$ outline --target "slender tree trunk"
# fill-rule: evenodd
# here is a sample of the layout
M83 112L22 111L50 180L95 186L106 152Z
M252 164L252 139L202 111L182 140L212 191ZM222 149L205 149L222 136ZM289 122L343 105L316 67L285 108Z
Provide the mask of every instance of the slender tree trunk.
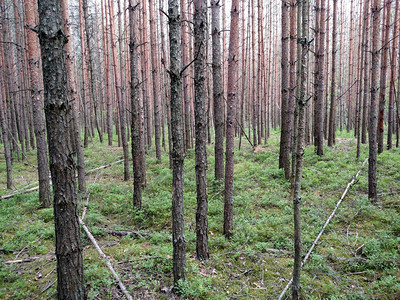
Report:
M389 35L390 31L391 9L391 1L385 0L384 3L385 8L384 13L383 21L385 22L382 32L382 57L381 61L380 82L379 92L378 127L377 131L378 149L378 153L382 153L384 146L383 147L384 141L383 133L384 131L384 115L386 100L385 98L386 94L387 70L387 64L389 52Z
M108 20L107 5L107 1L101 0L102 10L102 20L103 38L104 58L105 78L106 94L107 117L106 115L107 125L108 145L112 147L113 139L113 132L112 109L112 96L110 78L110 64L109 45Z
M332 147L335 143L336 119L336 101L335 97L336 87L336 62L337 40L337 4L338 0L333 0L333 14L332 37L332 55L331 78L330 101L331 99L330 106L329 129L328 142L328 146Z
M29 97L23 97L27 95L24 91L27 87L25 86L26 68L23 52L18 49L17 45L21 47L21 50L25 48L23 35L21 27L20 14L18 2L15 0L13 0L12 7L13 5L13 12L14 20L13 24L15 31L15 40L16 46L14 47L16 50L16 60L15 64L17 77L16 80L18 92L16 94L16 98L18 102L19 117L19 122L20 130L19 135L21 146L22 152L24 155L29 148L29 138L27 128L27 121L26 110L27 100L25 100Z
M224 120L223 90L221 56L221 38L220 15L220 2L217 0L211 0L212 16L212 61L213 83L214 118L215 134L215 144L214 148L215 156L215 180L223 180L224 174L224 147L223 143L224 133Z
M349 48L349 57L348 64L349 68L348 79L348 89L349 89L346 96L347 100L347 106L348 112L347 125L346 129L348 133L353 127L353 91L354 89L352 87L354 79L354 59L353 55L354 49L354 22L352 17L350 19ZM354 0L351 0L350 15L350 16L353 16L354 8Z
M379 85L378 87L379 76L378 72L379 64L379 48L380 18L381 0L373 0L371 9L373 20L372 27L372 46L371 50L372 56L371 81L371 97L370 102L369 125L369 155L368 188L368 195L371 201L374 205L377 201L377 187L376 170L377 148L377 102Z
M301 198L301 192L302 174L304 159L304 138L305 130L304 126L305 120L305 109L307 101L306 96L307 69L308 63L308 50L309 45L308 36L308 30L309 22L308 18L309 4L308 0L302 0L302 29L298 28L299 36L301 36L300 42L302 47L301 61L299 73L300 73L300 80L298 108L298 126L296 142L296 162L295 181L293 186L293 190L294 228L294 249L295 251L293 273L292 294L292 299L301 299L300 275L301 263L301 214L300 210Z
M362 86L364 73L368 71L363 68L364 61L368 58L363 48L366 41L366 37L365 18L361 17L363 16L362 11L365 15L368 10L366 1L364 4L364 9L362 1L360 1L360 5L359 34L359 42L358 51L360 58L358 61L358 79L357 94L356 117L356 121L355 132L357 140L356 158L360 158L361 134L361 120L362 102L363 88Z
M149 9L150 25L151 47L151 55L152 77L153 96L154 110L154 117L155 137L156 157L159 163L161 160L161 134L160 113L161 109L159 93L159 81L157 63L157 44L156 23L155 25L156 20L154 16L154 5L153 0L149 0Z
M324 136L325 140L327 140L329 131L328 132L329 124L329 113L328 115L329 109L329 92L328 94L329 86L329 62L330 58L329 54L330 36L330 21L329 23L330 15L330 3L328 0L327 4L326 25L326 42L325 40L326 46L326 51L325 70L326 70L324 78L325 84L325 94L324 99L325 97L324 103L325 101L324 110L325 110L324 115Z
M122 90L120 74L121 70L119 68L117 57L117 40L113 18L114 14L113 4L111 0L108 0L109 6L110 29L111 39L111 45L113 61L114 77L114 81L115 85L117 102L119 111L120 125L120 131L123 150L124 162L124 181L129 181L129 155L128 144L126 136L126 128L125 107L124 100L122 96Z
M138 56L139 52L138 47L140 38L137 32L138 16L138 5L134 6L133 0L129 0L130 46L130 74L131 116L131 131L132 147L133 169L134 182L133 205L136 209L141 209L142 205L142 190L144 186L145 178L145 150L144 139L145 141L143 126L144 128L143 120L144 122L143 113L143 99L139 95L139 79Z
M239 34L239 0L232 0L231 15L229 46L228 69L228 86L227 93L228 91L227 106L227 118L226 123L227 127L226 132L226 153L225 176L225 193L224 220L223 233L228 238L232 235L233 223L233 182L234 160L234 139L235 115L238 88L237 87L237 74L238 56Z
M68 128L70 117L70 105L67 94L67 77L65 65L64 46L66 41L63 29L61 1L39 0L39 34L43 67L43 74L45 97L45 109L49 148L50 164L54 193L54 208L56 243L57 273L57 289L58 299L86 299L83 271L82 249L79 224L78 220L77 201L75 186L75 174L73 157L73 152L70 145L70 137Z
M290 5L290 63L289 70L290 74L289 93L289 105L290 127L290 142L291 152L294 148L292 141L293 134L294 112L296 104L296 77L297 75L296 62L298 58L297 36L297 27L299 23L297 21L297 0L291 0Z
M88 104L90 100L89 88L88 79L88 70L86 56L86 50L84 22L83 5L82 0L79 0L79 5L80 27L81 53L82 77L83 95L82 100L84 108L84 129L85 127L84 136L84 147L86 148L88 145L88 139L90 135L89 120L88 116L91 116L88 112Z
M186 281L186 273L185 269L186 261L186 241L184 233L184 208L183 204L184 176L184 150L183 131L182 108L181 91L182 87L181 44L181 20L180 9L178 0L168 0L169 24L170 57L171 113L171 130L173 146L172 152L173 166L173 177L172 186L173 190L172 201L173 261L173 266L174 284L176 288L180 280Z
M370 32L369 28L370 24L370 16L369 12L370 6L370 0L366 0L364 11L364 28L365 32L364 47L363 52L364 50L364 80L363 99L362 120L361 141L362 145L367 143L367 137L368 115L368 95L370 91L370 81L369 76L370 72L369 59L369 55L366 55L370 52L369 48Z
M194 71L195 105L194 109L195 113L195 137L196 135L195 146L196 174L197 196L196 227L196 255L199 260L206 260L209 258L208 239L208 207L207 184L206 174L207 162L206 144L207 140L206 90L205 82L206 76L206 65L207 25L207 5L206 0L194 0L194 50L197 55L194 62Z
M399 29L399 23L398 19L399 11L399 0L396 0L395 13L394 20L393 39L392 43L391 64L390 87L389 99L388 116L388 127L387 148L388 150L392 148L393 144L392 139L394 128L394 113L395 91L395 87L397 60L397 40L399 32L398 27Z
M6 94L6 84L4 74L4 72L1 72L0 77L0 123L2 131L2 138L4 146L4 153L6 165L7 189L12 189L12 155L9 142L9 131L8 133L9 128L7 115ZM0 70L4 70L4 44L0 44ZM0 15L0 28L4 27L3 26L4 19L3 15ZM3 36L0 32L0 42L4 41L3 40Z
M314 118L314 144L316 147L316 151L317 155L323 155L323 142L324 138L323 131L323 117L324 75L324 55L325 49L324 45L325 37L325 0L320 0L319 6L316 7L316 21L316 45L315 49L316 57L315 61L314 86L315 91Z
M90 78L90 85L88 85L90 90L90 94L92 98L94 114L95 121L95 125L99 135L100 142L103 143L103 136L98 116L97 109L96 89L95 84L94 68L93 55L93 50L94 48L91 41L90 36L88 20L89 19L88 12L88 0L82 0L82 4L84 19L85 34L87 50L86 56L87 60L86 66L88 67L88 75Z
M250 4L252 9L251 20L251 29L252 27L251 35L252 63L251 61L252 71L252 86L253 86L251 99L252 107L252 122L253 142L253 146L257 146L259 144L257 132L258 117L257 104L257 94L260 86L256 86L256 54L255 31L255 10L256 8L254 4L254 0L249 1L249 6Z
M289 98L289 26L289 4L286 0L282 0L282 33L281 40L282 38L281 71L282 72L281 79L282 77L281 86L281 133L280 146L279 167L284 169L286 179L290 178L290 151L291 129L290 105Z
M49 166L48 164L46 135L43 114L43 98L41 91L43 90L41 74L40 57L40 48L38 36L32 29L37 27L37 23L35 19L35 13L37 10L37 6L36 2L32 0L27 0L24 4L25 22L27 25L26 29L28 53L30 86L31 88L31 99L35 133L37 144L37 159L39 183L39 201L41 202L42 206L47 208L51 206L50 191Z
M66 65L67 76L68 90L68 95L71 102L72 110L71 109L72 115L73 127L72 138L74 142L77 159L78 188L83 195L86 191L86 183L84 161L83 145L82 145L80 124L79 117L79 103L78 105L79 98L77 93L76 80L74 73L74 61L72 49L72 39L68 39L68 41L65 45ZM68 2L67 0L61 0L62 5L62 9L64 24L64 33L68 38L70 34L69 15Z

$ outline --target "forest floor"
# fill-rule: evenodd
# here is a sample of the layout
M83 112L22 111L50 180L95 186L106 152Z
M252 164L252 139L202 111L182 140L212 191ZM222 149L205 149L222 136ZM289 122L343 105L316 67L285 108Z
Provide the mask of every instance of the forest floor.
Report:
M293 241L292 202L289 198L290 183L284 179L283 171L278 169L279 134L275 131L267 143L254 152L243 139L243 149L235 152L234 230L232 239L228 242L222 234L223 214L223 188L213 180L214 161L212 144L208 148L209 243L211 259L203 263L195 259L195 227L196 193L194 150L188 150L185 162L185 205L188 281L180 287L184 299L277 299L290 278L293 265ZM400 149L396 148L378 155L378 185L379 201L375 207L367 198L367 165L363 170L356 183L350 190L303 269L301 277L303 295L307 299L400 299ZM168 154L164 153L160 165L156 161L153 147L147 155L147 186L143 196L143 210L132 210L132 181L123 183L123 164L116 164L88 175L89 200L84 221L97 240L104 253L108 256L130 292L137 299L172 299L171 189L172 173L169 168ZM56 291L53 209L40 209L37 191L0 201L0 299L54 299ZM304 253L308 250L349 182L359 169L367 156L368 146L363 144L360 160L355 158L356 141L350 134L338 133L338 142L334 148L325 147L325 156L317 157L312 146L306 147L302 194L302 233ZM83 231L85 277L89 299L122 299L122 295L111 274ZM117 161L122 155L122 149L94 142L85 150L86 170ZM35 167L15 161L13 168L15 190L37 181ZM0 196L10 193L5 189L6 175L3 154L0 159ZM110 234L114 231L135 231L134 235L118 236ZM35 164L35 150L27 153L29 163ZM79 202L81 211L87 200L82 198ZM9 262L23 259L35 259L29 262Z

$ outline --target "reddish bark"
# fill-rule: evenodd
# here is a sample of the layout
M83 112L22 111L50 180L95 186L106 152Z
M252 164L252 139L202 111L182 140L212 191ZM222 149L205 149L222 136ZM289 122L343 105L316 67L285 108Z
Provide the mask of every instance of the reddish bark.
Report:
M37 10L37 6L36 1L31 0L27 0L24 4L25 21L27 25L26 29L28 53L30 86L31 90L31 100L35 132L37 144L37 156L39 185L39 199L43 207L51 207L50 190L49 169L47 151L46 134L43 116L43 97L41 91L43 90L40 60L40 48L38 36L32 29L37 27L37 23L35 19L35 13Z
M227 100L226 139L226 153L225 176L225 193L224 220L223 233L228 238L232 235L233 223L233 182L234 160L234 138L235 116L237 93L237 74L239 35L239 0L232 0L231 15L229 46L228 71L228 96Z

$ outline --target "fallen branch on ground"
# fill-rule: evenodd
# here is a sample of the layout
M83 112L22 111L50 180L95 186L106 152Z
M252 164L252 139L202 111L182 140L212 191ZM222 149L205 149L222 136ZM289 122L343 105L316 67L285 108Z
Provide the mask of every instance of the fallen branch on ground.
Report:
M380 196L390 196L400 193L400 190L395 190L397 191L393 191L384 193L377 194L378 198Z
M122 162L125 160L119 160L114 162L98 167L97 167L86 172L85 175L89 175L88 174L101 169L107 168L115 164L117 164Z
M83 228L88 237L91 241L97 251L104 260L108 268L111 272L118 283L119 286L124 294L128 300L133 300L132 296L129 293L120 278L115 271L110 261L106 255L103 252L99 246L97 242L87 227L79 217L79 222L80 224Z
M364 166L368 160L368 157L363 163L359 170L348 184L342 195L340 199L337 203L331 214L328 218L320 232L317 237L312 244L310 248L304 258L301 264L301 266L303 266L310 256L310 255L314 248L317 244L320 238L328 225L335 214L338 208L349 190L351 186L355 184L357 178L361 172ZM292 283L293 281L293 276L289 281L280 295L278 299L281 300Z
M3 261L4 264L23 263L31 262L33 261L45 258L55 258L55 254L47 254L49 255L41 256L35 256L22 259L11 260Z
M38 185L34 187L26 190L20 189L10 194L1 196L0 199L1 200L8 199L13 197L19 194L24 194L29 193L35 191L39 189L39 187ZM117 164L123 162L123 160L119 160L115 162L114 162L98 167L97 167L86 172L86 175L89 175L88 174L101 169L107 168L115 164ZM51 185L51 180L50 183Z
M138 237L148 237L151 235L147 233L142 233L135 231L127 231L109 230L105 231L109 234L116 236L120 236L120 237L128 235Z

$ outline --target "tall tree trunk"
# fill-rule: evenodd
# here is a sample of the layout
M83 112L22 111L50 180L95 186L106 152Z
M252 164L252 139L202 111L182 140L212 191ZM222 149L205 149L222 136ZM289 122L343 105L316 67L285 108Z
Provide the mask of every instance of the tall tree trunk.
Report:
M84 129L85 127L84 136L84 147L86 148L88 145L88 139L90 135L89 121L90 117L88 108L88 104L90 100L89 86L88 79L88 70L86 57L86 53L87 49L85 39L84 17L83 8L83 0L79 0L79 6L80 28L81 52L82 77L83 95L82 100L84 108Z
M258 140L260 145L262 142L263 132L263 124L264 120L263 111L264 113L263 105L265 97L264 96L263 80L264 74L264 51L263 28L263 0L258 0L257 4L258 8L258 46L257 79L257 87L258 85L257 94L257 99L258 105L257 109L258 113Z
M114 14L113 4L111 0L108 0L109 5L109 9L110 27L113 63L114 75L114 81L115 85L117 102L119 111L120 125L120 131L123 150L124 162L124 181L129 181L129 155L128 144L126 136L126 128L125 107L124 100L122 96L122 90L120 73L121 71L119 68L117 57L117 37L115 31L115 26L113 18Z
M83 195L86 191L86 183L84 161L83 145L82 145L80 124L79 113L79 103L78 105L79 98L77 93L76 80L74 73L74 61L72 49L72 40L70 37L65 45L66 65L67 76L68 90L68 95L71 102L72 110L72 116L73 126L72 138L74 142L75 147L74 149L76 153L77 159L78 188ZM61 0L64 25L64 32L67 37L71 36L70 35L68 0Z
M190 120L191 114L190 109L189 86L189 79L188 81L189 74L188 70L184 70L183 75L182 73L183 79L183 93L184 111L184 115L183 117L185 129L184 132L185 146L185 150L191 148L192 141L191 137L190 124ZM180 1L181 9L181 19L185 21L181 23L181 42L182 64L183 67L187 66L189 62L188 53L189 53L188 46L188 23L186 20L188 17L186 3L187 5L187 1L182 0Z
M391 149L393 144L392 139L394 128L394 113L395 91L396 70L397 64L397 40L399 32L399 23L398 19L399 9L399 0L396 0L395 13L394 20L393 39L392 43L391 64L390 87L389 99L388 116L388 127L387 146L387 150Z
M290 74L289 93L289 104L290 128L290 142L291 152L294 148L292 141L293 134L294 112L296 104L296 79L297 73L296 62L298 58L297 36L297 27L299 23L297 21L297 0L291 0L290 7L290 63L289 70Z
M43 114L43 98L41 91L43 90L41 74L40 57L40 48L38 36L32 29L37 27L37 23L35 19L35 12L37 12L37 4L35 0L30 0L24 2L25 23L27 24L26 29L28 53L30 86L31 90L31 100L33 115L35 133L37 144L37 156L39 185L39 201L41 202L42 206L47 208L51 206L50 191L49 169L47 151L46 135Z
M143 126L144 128L143 120L144 122L143 113L143 98L140 97L139 92L139 85L138 48L140 37L139 39L137 31L138 15L137 17L138 6L134 6L133 0L129 0L130 45L130 74L131 78L130 82L131 108L131 132L132 146L133 168L134 183L133 206L138 209L141 209L142 205L142 190L144 186L145 178L145 150L144 139L145 141Z
M224 216L223 234L228 238L232 235L233 223L233 182L234 160L234 139L235 115L238 88L237 87L237 74L238 56L239 34L239 0L232 0L229 45L228 70L228 86L227 90L228 96L227 100L226 139L226 151L225 174L225 193Z
M361 134L361 114L362 110L363 80L364 73L368 71L363 67L364 62L367 58L367 54L363 48L366 41L366 37L365 18L363 17L368 11L367 2L364 2L364 8L361 0L360 5L359 12L360 10L359 27L359 38L358 53L360 57L358 61L357 90L356 116L355 134L357 139L357 143L356 158L360 158Z
M333 0L333 14L332 37L332 58L331 75L330 104L329 128L328 141L328 146L332 147L335 143L336 119L336 101L335 97L336 87L336 62L337 40L337 4L338 0Z
M316 58L315 91L314 119L314 144L316 147L316 151L317 155L323 155L323 146L324 134L323 121L324 83L324 63L325 43L324 45L325 37L325 0L320 0L320 7L317 8L317 14L316 18L319 19L318 24L316 30L318 34L316 38L316 44L318 44L318 48L316 48Z
M150 82L151 74L150 76L149 58L148 37L148 31L147 8L147 1L142 1L141 17L142 29L142 48L141 61L143 94L144 100L145 125L147 138L146 137L147 144L147 149L150 149L152 145L152 134L153 130L152 121L152 110L151 106L152 94L152 90L150 86Z
M364 50L364 82L363 97L362 120L361 141L362 145L367 143L367 137L368 115L368 95L370 91L370 81L369 76L370 72L369 59L369 55L367 55L369 52L370 28L369 30L370 24L370 15L369 11L370 7L370 0L366 0L364 11L364 28L365 32L364 47L363 52Z
M292 299L301 299L300 275L301 263L301 214L300 210L301 198L301 192L302 174L304 159L304 138L305 130L304 126L305 120L305 108L307 103L306 94L306 90L307 74L309 42L308 37L308 30L309 22L308 18L309 4L308 0L301 1L302 7L297 9L302 9L302 29L298 28L298 36L302 36L299 40L302 47L300 68L299 72L300 80L298 108L298 126L296 142L296 168L294 185L292 186L294 217L294 263L293 272L292 295Z
M94 72L93 51L94 47L93 46L90 37L89 26L88 22L89 18L88 13L88 0L82 0L82 5L84 17L84 22L87 51L87 62L86 64L88 68L88 75L90 78L90 83L89 87L90 91L90 94L92 98L94 114L95 121L95 125L99 135L100 142L103 143L103 135L99 121L98 115L96 94L95 79Z
M25 85L25 77L28 75L25 73L26 67L24 59L23 51L21 51L16 47L20 46L24 50L24 40L21 26L19 6L17 1L13 0L13 11L14 21L13 23L15 31L15 40L16 60L15 64L16 68L16 74L17 76L16 81L17 83L16 98L18 102L19 117L19 121L20 131L19 136L21 144L22 153L25 154L29 147L29 138L27 128L27 121L26 110L27 104L26 102L29 95L26 95L24 91L27 87Z
M213 83L214 118L215 134L215 145L214 149L215 155L215 180L223 180L224 174L224 140L223 142L224 134L224 119L223 88L221 56L221 38L220 15L220 10L221 8L219 0L211 0L212 16L212 61Z
M108 21L107 4L107 0L101 0L102 10L102 20L103 38L104 58L105 78L106 94L107 118L106 116L107 121L107 125L108 145L112 147L113 139L113 132L112 109L112 96L110 78L110 65L109 44Z
M383 138L384 126L384 113L386 101L385 97L386 95L387 69L387 65L389 50L389 35L390 31L391 9L391 1L385 0L384 3L385 8L384 13L383 21L385 22L382 32L382 54L380 76L379 99L379 108L377 136L378 142L378 153L382 153L384 148L383 144L384 136Z
M68 122L70 118L70 105L67 94L67 77L65 65L64 46L66 42L63 27L61 1L39 0L39 34L43 67L46 121L48 137L50 164L54 193L54 209L56 244L57 272L57 289L58 299L86 299L83 271L82 249L79 224L78 220L77 201L75 186L75 171L68 127Z
M282 0L282 33L281 40L282 38L281 57L281 76L282 80L281 85L281 134L280 145L279 168L283 168L285 173L285 178L288 179L290 178L290 151L291 129L290 105L289 98L289 26L289 4L286 0Z
M173 266L174 284L176 288L180 280L186 281L186 273L185 269L186 261L186 241L184 233L184 208L183 204L184 176L184 152L183 131L182 108L181 92L182 88L181 44L181 18L179 4L178 0L168 0L169 24L170 57L171 113L171 130L173 146L172 152L173 166L173 177L172 186L173 190L172 201L172 214Z
M325 40L326 46L326 51L325 70L326 70L324 78L325 84L325 94L324 99L325 97L324 104L325 102L324 108L325 112L324 113L324 137L327 141L329 130L328 131L329 125L329 95L328 90L329 92L329 64L330 58L329 54L330 36L330 21L329 23L330 15L330 3L328 0L327 4L326 25L326 42Z
M0 123L2 130L2 138L4 146L4 153L6 165L7 189L12 189L12 155L9 142L9 127L7 115L6 94L6 85L4 73L2 70L4 70L4 44L1 43L0 48L0 70L2 71L0 75ZM5 19L3 15L0 15L0 28L2 28L4 20ZM4 41L3 40L3 36L0 31L0 42Z
M154 5L153 0L149 0L149 10L150 26L151 46L151 50L152 82L153 93L154 113L155 140L156 154L157 161L161 163L161 132L160 113L161 109L159 93L159 81L157 63L157 44L156 23L155 25L156 20L154 16Z
M379 48L380 18L381 0L373 0L371 9L373 20L372 27L372 46L371 50L372 56L371 81L371 97L370 102L369 125L369 159L368 182L368 195L372 203L376 203L377 199L377 187L376 170L377 148L377 102L379 85L378 87L379 76L378 72L379 66Z
M347 125L346 129L348 133L353 127L353 91L354 89L352 87L354 79L354 59L353 55L354 51L354 22L352 17L350 19L349 48L349 59L348 64L349 68L348 79L348 91L346 96L347 100L347 106L348 112ZM354 0L351 0L350 15L350 16L353 16L354 6Z
M249 0L249 6L250 4L252 9L251 20L251 27L252 29L251 34L252 64L251 62L252 68L252 86L253 86L251 99L252 103L252 122L253 142L253 146L257 146L259 144L257 132L258 117L257 102L257 94L260 87L256 85L256 73L257 75L256 68L256 54L255 31L255 10L256 8L254 4L254 0L251 0L251 3Z
M196 255L199 260L206 260L209 258L208 239L208 207L207 184L206 174L207 162L206 142L207 140L206 89L205 83L206 75L206 59L207 33L208 29L207 22L207 4L206 0L194 0L194 50L196 54L194 65L194 71L195 105L194 109L195 113L195 149L196 171L197 200L196 223Z

